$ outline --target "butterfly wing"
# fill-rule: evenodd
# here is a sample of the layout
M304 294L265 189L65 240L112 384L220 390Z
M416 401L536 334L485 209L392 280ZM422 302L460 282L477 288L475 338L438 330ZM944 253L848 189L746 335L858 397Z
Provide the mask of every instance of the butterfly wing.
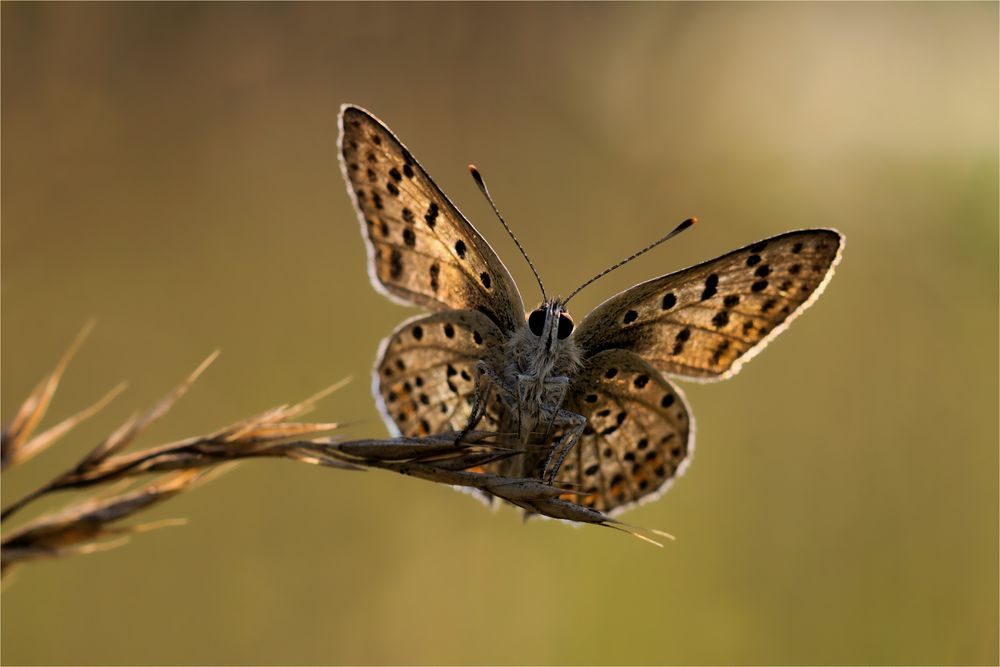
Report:
M753 244L701 264L639 284L607 300L588 315L577 328L576 337L586 357L611 349L631 350L664 373L708 381L729 378L818 297L831 277L842 252L843 238L836 230L809 229L785 233Z
M494 323L481 312L465 310L418 316L403 323L382 343L373 373L373 390L385 423L393 435L419 437L451 431L461 431L467 424L475 391L475 366L481 359L489 360L503 348L503 335ZM479 428L498 431L496 414L488 411Z
M524 310L519 293L508 271L489 245L436 185L408 151L384 124L362 108L346 105L341 110L339 144L342 170L361 225L368 251L369 272L373 286L400 303L420 305L434 311L467 309L481 312L491 319L501 331L510 332L522 322Z
M653 499L665 490L671 480L685 470L692 454L694 425L683 395L653 367L632 353L622 350L607 350L588 358L573 382L567 403L567 408L588 418L585 431L565 461L557 477L557 483L579 491L582 495L566 495L566 499L605 512L617 513L639 502Z

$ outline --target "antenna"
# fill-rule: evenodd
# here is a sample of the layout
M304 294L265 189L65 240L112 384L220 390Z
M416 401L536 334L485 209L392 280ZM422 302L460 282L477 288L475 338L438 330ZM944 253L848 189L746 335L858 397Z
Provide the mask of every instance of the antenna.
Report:
M507 232L514 242L531 269L542 293L543 302L548 300L540 277L529 257L513 232L503 218L492 199L480 173L475 166L470 164L468 168L477 185L490 204L494 212Z
M569 302L577 293L597 280L607 274L651 250L657 246L682 232L690 227L697 222L697 218L692 217L681 223L667 234L649 245L594 276L577 288L563 301L563 305Z

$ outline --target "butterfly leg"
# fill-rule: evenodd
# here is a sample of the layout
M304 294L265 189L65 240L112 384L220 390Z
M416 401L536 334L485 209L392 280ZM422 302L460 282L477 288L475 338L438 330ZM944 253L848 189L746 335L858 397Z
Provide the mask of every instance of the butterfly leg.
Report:
M524 433L523 426L523 412L526 406L530 404L528 397L528 390L531 385L537 378L537 376L525 374L518 374L516 382L516 408L518 436L522 441L526 441L528 434ZM532 427L529 419L529 429Z
M455 446L459 445L478 424L486 414L490 390L495 388L504 393L509 395L510 393L503 383L502 378L497 374L483 361L478 361L474 369L475 388L473 398L473 403L467 423L455 441Z
M545 435L546 441L551 434L557 409L561 406L568 391L570 381L567 375L543 378L541 395L536 399L532 400L529 396L531 388L538 385L538 375L524 374L519 374L516 381L518 426L519 430L519 436L523 439L531 434L521 432L521 427L523 416L528 408L539 401L543 401L527 421L528 428L533 430L545 413L550 413ZM554 400L549 400L549 392L554 388L556 396Z
M554 481L566 457L581 436L587 424L587 419L583 415L559 408L555 408L551 423L563 426L568 426L569 430L554 444L543 467L543 480L550 483ZM558 456L551 470L547 474L545 471L549 470L549 466L558 451Z
M567 376L554 376L556 377L546 378L545 383L546 387L554 387L556 394L556 398L550 404L556 407L561 407L564 401L569 388L570 381ZM545 439L547 442L551 435L558 412L553 411L546 430Z

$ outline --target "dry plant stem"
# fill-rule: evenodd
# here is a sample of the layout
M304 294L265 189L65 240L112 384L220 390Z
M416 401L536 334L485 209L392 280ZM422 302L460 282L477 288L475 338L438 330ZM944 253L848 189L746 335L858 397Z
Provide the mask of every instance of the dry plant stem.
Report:
M597 511L570 501L576 494L575 490L553 486L536 479L503 477L471 470L490 461L521 454L518 443L508 442L502 433L474 432L467 436L460 447L453 446L457 433L449 433L417 439L405 438L354 441L339 443L326 440L316 440L299 444L303 449L324 453L329 456L360 465L385 469L439 483L479 489L537 515L578 523L588 523L623 531L656 546L664 546L650 535L673 540L673 536L662 531L637 527L615 520Z
M90 453L76 466L4 509L0 517L1 522L30 502L55 491L84 488L114 482L149 473L196 469L224 462L253 457L292 457L294 448L282 441L337 429L337 423L302 423L285 421L310 410L317 401L343 385L339 383L296 405L279 407L229 426L210 435L196 437L129 454L113 454L128 444L151 423L165 413L216 356L212 355L180 386L159 403L141 419L132 418Z
M439 483L479 489L533 513L562 520L610 526L625 526L597 511L569 501L575 491L554 486L536 479L503 477L487 473L473 472L468 470L499 458L521 454L506 445L501 435L485 432L474 432L466 437L461 448L453 445L457 433L450 433L418 439L399 438L384 440L367 440L338 443L313 441L310 446L342 460L364 466L381 468Z
M73 554L87 553L120 545L124 540L103 543L97 541L110 536L138 532L164 524L149 524L114 528L111 523L170 498L204 478L204 471L185 471L175 475L165 476L142 489L104 499L97 498L88 500L59 512L44 516L6 534L3 539L2 556L0 560L0 571L5 575L14 564L35 559Z
M31 439L32 434L44 416L68 365L85 339L93 329L94 324L92 320L86 324L60 359L53 371L41 381L22 404L15 416L0 434L0 471L27 460L41 451L74 426L96 412L116 394L117 390L94 406L65 421L37 438Z
M226 441L215 435L198 437L172 444L124 455L115 456L83 468L78 467L64 473L42 487L13 503L0 514L1 522L31 502L47 494L62 490L81 489L101 484L111 483L150 473L196 469L245 458L276 457L294 458L295 446L289 443L274 442L274 438L286 438L333 430L337 425L333 423L301 424L283 424L285 428L280 431L272 427L270 437L254 438L252 431L249 437L236 441ZM325 464L351 469L348 464L331 461Z
M168 411L216 357L214 352L186 379L145 414L133 416L101 442L75 466L2 511L4 519L32 501L56 490L130 485L139 474L163 473L140 488L109 496L87 499L3 533L0 571L5 575L17 564L34 559L84 553L112 548L126 541L127 537L107 538L166 525L170 521L132 526L118 526L117 522L181 492L224 468L226 463L249 457L280 457L357 470L357 466L304 450L291 440L333 430L338 425L329 423L301 423L288 421L310 410L316 402L344 384L339 383L300 403L280 406L210 434L127 454L120 453L146 429ZM50 446L86 418L96 413L121 391L120 386L97 403L36 436L32 436L48 408L71 357L90 328L89 324L57 365L56 369L33 390L1 435L4 472Z
M212 433L130 453L121 453L150 425L165 415L216 357L214 352L193 373L143 415L134 415L89 452L72 468L4 509L0 520L4 520L36 499L56 491L133 483L138 476L160 474L143 487L102 498L90 498L6 532L2 538L2 574L6 574L16 564L40 558L85 553L115 547L126 540L107 538L163 525L117 526L117 522L181 492L232 462L250 458L281 458L348 470L379 468L443 484L474 488L535 514L573 522L595 524L624 531L659 546L643 532L670 537L658 531L644 531L611 519L597 511L572 502L576 492L534 479L502 477L482 472L482 466L503 458L524 455L520 443L510 441L510 434L471 432L456 446L457 432L421 438L377 439L337 442L329 438L302 439L339 428L337 423L305 423L289 421L312 409L317 401L344 385L339 383L297 404L279 406ZM5 470L47 448L79 423L108 403L121 389L117 389L92 406L32 438L54 394L63 373L85 330L53 371L26 400L2 435Z

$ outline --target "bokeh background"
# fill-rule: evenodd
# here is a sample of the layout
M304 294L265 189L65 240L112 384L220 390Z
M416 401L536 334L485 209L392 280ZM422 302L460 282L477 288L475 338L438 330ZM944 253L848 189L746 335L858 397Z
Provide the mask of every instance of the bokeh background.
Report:
M791 228L832 225L848 236L845 258L826 295L731 382L684 386L698 421L698 446L692 467L665 497L623 517L679 536L662 551L610 530L523 521L514 510L490 511L450 489L380 472L354 474L274 461L250 463L143 516L142 520L184 516L190 525L146 534L110 553L25 566L2 593L2 660L7 664L688 663L998 664L998 4L46 4L2 3L2 411L6 419L91 316L99 325L76 359L53 406L51 422L83 407L124 378L130 390L56 449L4 476L4 503L69 465L133 411L147 408L216 347L223 356L144 443L203 433L280 403L296 401L347 375L356 378L313 416L350 422L348 438L383 435L367 376L380 339L412 312L388 302L368 286L364 250L336 161L336 114L344 101L364 105L390 125L504 257L531 307L538 298L529 274L464 170L475 161L552 291L565 292L692 214L703 222L673 242L598 282L574 301L576 318L621 288Z

